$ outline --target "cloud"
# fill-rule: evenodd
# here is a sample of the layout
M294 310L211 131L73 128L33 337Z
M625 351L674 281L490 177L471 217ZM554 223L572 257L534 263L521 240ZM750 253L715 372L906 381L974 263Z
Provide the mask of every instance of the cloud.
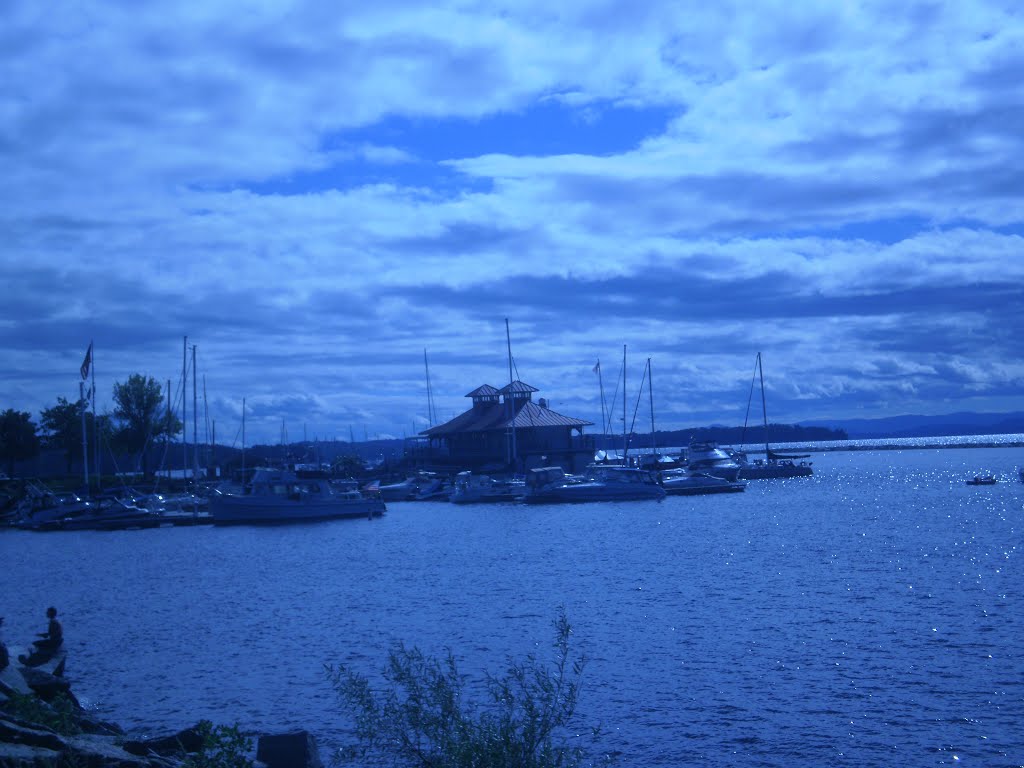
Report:
M184 336L195 346L220 422L238 422L242 397L252 404L252 432L276 442L282 421L323 432L404 434L417 428L426 409L423 353L429 350L434 397L448 417L463 409L465 391L507 376L504 318L509 318L520 372L566 413L597 422L592 368L595 358L653 360L665 426L734 419L745 398L754 353L771 362L772 407L780 420L946 408L958 398L996 410L1013 403L1014 384L1023 380L1022 322L1020 77L1024 27L1013 6L995 3L876 5L623 3L432 4L387 2L348 7L312 2L134 8L89 1L53 11L25 1L8 4L0 47L0 272L10 290L0 324L1 369L10 405L36 412L73 388L84 346L94 338L103 391L135 371L177 380Z

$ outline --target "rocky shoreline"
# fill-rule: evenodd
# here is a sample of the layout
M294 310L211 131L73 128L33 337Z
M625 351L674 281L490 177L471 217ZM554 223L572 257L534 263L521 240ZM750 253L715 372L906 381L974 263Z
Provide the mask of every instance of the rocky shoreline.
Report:
M119 725L98 719L80 706L64 674L65 656L62 652L45 664L29 667L19 662L16 649L10 649L10 664L0 671L0 768L61 768L66 765L81 768L184 768L192 765L253 766L271 768L322 768L314 737L306 731L256 735L254 739L232 727L216 726L205 720L174 734L141 740L133 739Z

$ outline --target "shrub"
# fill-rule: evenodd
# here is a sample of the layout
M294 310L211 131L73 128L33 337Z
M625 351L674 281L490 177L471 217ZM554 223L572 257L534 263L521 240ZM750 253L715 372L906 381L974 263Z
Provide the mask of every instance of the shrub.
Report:
M196 727L203 739L203 748L197 753L189 755L181 768L253 768L253 761L247 756L252 750L252 742L250 738L241 733L237 725L232 726L216 725L207 720L201 720Z
M64 694L58 694L48 703L33 694L22 694L12 690L8 695L8 701L5 707L9 713L23 720L38 724L61 735L78 735L82 732L76 717L77 711L74 702Z
M585 657L570 655L571 628L563 611L555 622L554 665L544 665L531 654L523 664L510 660L502 677L485 677L483 704L471 702L450 649L443 661L426 657L419 649L398 643L391 648L383 675L387 685L383 691L375 692L368 679L345 666L326 666L328 675L344 706L353 713L358 743L339 752L339 759L388 762L435 768L573 768L582 764L587 756L582 745L555 740L567 737L578 699Z

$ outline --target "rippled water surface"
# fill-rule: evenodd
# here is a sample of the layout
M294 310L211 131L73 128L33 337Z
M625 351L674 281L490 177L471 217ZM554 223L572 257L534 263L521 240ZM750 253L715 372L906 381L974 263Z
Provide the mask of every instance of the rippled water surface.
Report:
M574 627L574 643L589 656L579 710L579 725L602 725L601 747L618 753L621 766L1024 765L1024 486L1015 475L1024 458L1019 447L823 453L814 456L815 476L787 481L753 481L742 495L668 498L664 501L549 507L521 506L461 507L445 503L392 503L383 519L282 527L180 528L143 531L54 533L0 532L6 642L23 644L45 625L44 608L52 602L63 612L74 691L103 715L139 732L162 733L205 718L268 732L306 726L326 751L338 744L345 725L322 665L339 660L371 674L382 668L389 645L399 639L435 655L450 646L465 673L500 672L508 656L547 655L560 605ZM985 470L1004 476L996 486L968 487L963 481Z

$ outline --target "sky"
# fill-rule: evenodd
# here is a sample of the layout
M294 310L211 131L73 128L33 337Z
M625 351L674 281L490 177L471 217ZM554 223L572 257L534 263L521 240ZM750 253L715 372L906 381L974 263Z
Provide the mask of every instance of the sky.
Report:
M190 435L196 407L201 439L239 445L244 403L246 443L411 436L466 409L476 386L508 384L510 367L558 412L602 425L602 391L621 430L623 361L628 420L658 430L745 422L757 354L762 355L769 420L779 423L1024 409L1024 18L1018 2L535 2L234 2L148 3L6 0L0 26L0 410L39 411L79 395L80 366L91 342L99 412L111 412L113 387L136 372L160 381L180 409L183 368L189 368L184 398Z

